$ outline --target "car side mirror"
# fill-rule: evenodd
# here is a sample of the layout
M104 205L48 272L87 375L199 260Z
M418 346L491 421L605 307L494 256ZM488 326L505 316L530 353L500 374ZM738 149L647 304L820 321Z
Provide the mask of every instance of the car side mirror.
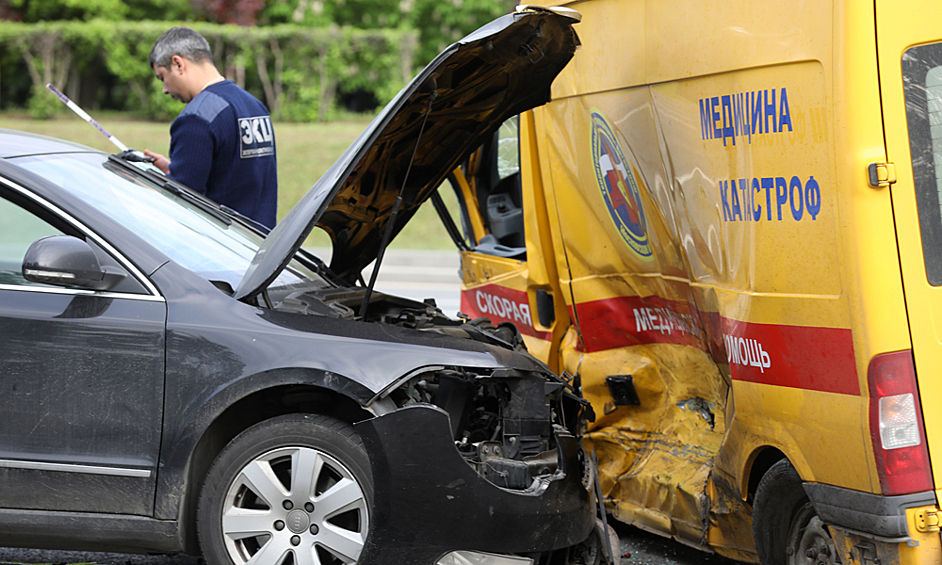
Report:
M107 272L101 265L92 248L83 240L72 236L62 235L55 235L41 238L33 243L26 252L22 267L22 274L27 281L58 286L77 287L101 291L111 289L124 278L124 274Z

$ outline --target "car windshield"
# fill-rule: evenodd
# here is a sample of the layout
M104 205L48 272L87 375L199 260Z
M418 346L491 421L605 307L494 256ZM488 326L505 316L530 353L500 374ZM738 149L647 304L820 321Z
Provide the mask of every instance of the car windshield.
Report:
M230 223L182 197L174 194L142 176L108 162L108 155L96 153L66 153L15 158L16 164L70 191L139 236L179 264L213 281L224 281L236 289L263 240L259 235L235 221ZM307 279L321 280L319 276L293 260L275 281L279 286L302 284Z

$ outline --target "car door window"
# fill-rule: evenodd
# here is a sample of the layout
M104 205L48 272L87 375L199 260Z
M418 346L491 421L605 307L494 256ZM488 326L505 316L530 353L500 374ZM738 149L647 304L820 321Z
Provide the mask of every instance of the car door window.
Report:
M28 281L22 277L22 263L27 250L34 241L43 237L63 234L60 230L28 211L8 200L0 198L0 224L3 228L0 232L0 285L6 285L51 286Z
M47 289L62 288L61 286L40 283L26 280L22 274L22 264L29 247L36 241L44 237L55 235L69 235L86 241L96 256L100 264L107 272L124 276L108 291L113 293L147 295L151 293L143 283L134 277L121 261L114 257L92 238L87 236L64 219L57 217L35 204L30 205L28 199L15 193L0 189L0 226L4 226L0 233L0 286L31 287ZM81 287L67 287L79 290Z

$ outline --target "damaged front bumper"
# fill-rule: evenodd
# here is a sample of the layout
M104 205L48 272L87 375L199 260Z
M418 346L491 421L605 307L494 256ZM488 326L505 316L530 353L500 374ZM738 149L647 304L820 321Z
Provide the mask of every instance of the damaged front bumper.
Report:
M536 554L576 545L589 537L595 521L595 512L583 480L584 465L578 440L564 428L555 425L554 432L558 464L551 473L536 475L526 489L501 488L485 478L466 462L456 449L447 412L430 404L414 404L356 425L370 456L375 491L370 532L359 562L364 564L389 563L433 564L455 551L511 555Z

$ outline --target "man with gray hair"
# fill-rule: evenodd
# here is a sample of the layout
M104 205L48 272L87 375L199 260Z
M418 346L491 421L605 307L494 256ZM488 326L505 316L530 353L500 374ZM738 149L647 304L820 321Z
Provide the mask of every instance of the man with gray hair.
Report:
M214 65L209 44L199 33L184 27L173 27L159 37L150 53L149 64L163 85L163 93L186 104L171 126L170 158L150 151L144 152L155 159L154 164L170 177L219 203L227 206L270 228L275 226L277 201L277 175L274 134L268 110L259 100L221 75Z

